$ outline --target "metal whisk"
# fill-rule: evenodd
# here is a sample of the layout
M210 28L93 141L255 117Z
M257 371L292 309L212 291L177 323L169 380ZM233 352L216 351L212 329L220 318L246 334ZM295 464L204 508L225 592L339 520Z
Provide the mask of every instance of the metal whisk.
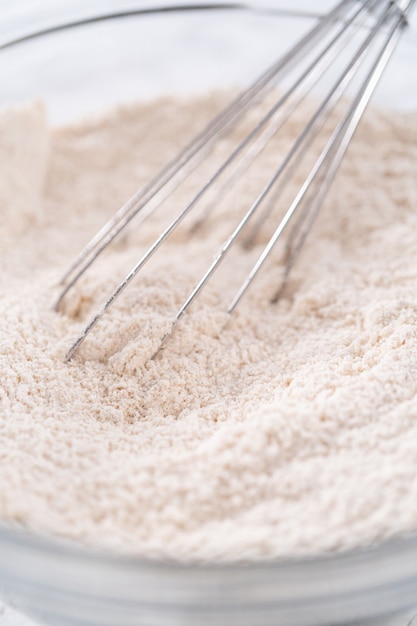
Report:
M343 0L326 15L286 54L265 71L259 78L237 97L125 204L86 246L62 278L62 290L55 306L58 311L67 294L98 257L122 232L134 218L141 221L149 217L178 186L212 155L219 140L233 130L249 116L253 124L223 162L216 164L209 177L146 251L93 317L67 353L66 360L70 360L101 318L154 254L185 218L199 205L204 207L191 230L197 229L215 207L216 199L230 192L272 140L276 141L280 130L310 93L322 93L320 99L315 97L304 127L284 156L278 159L272 172L257 195L249 204L210 265L173 318L171 330L162 340L162 345L245 229L246 235L242 245L249 247L256 239L266 220L275 222L270 236L259 257L230 303L227 312L232 313L280 239L286 234L283 274L272 301L280 297L292 267L328 191L365 109L406 25L414 0ZM304 160L312 154L314 158L295 194L279 213L277 207L282 206L283 191ZM261 111L258 118L252 114L256 106ZM319 141L318 157L314 152L313 147Z

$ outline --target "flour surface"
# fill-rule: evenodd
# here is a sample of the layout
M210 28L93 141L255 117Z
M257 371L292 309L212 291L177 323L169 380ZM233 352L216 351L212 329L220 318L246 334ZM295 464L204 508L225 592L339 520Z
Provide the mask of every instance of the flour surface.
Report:
M123 108L72 127L50 131L41 104L0 114L0 265L0 519L37 530L139 555L209 560L266 558L342 549L417 530L417 116L370 112L362 124L319 219L309 237L280 302L274 306L269 302L279 281L282 259L278 250L226 325L224 309L268 238L262 231L253 250L246 252L238 246L155 359L151 359L175 313L234 226L239 206L256 192L258 180L248 177L191 238L186 227L169 240L100 323L70 365L63 362L64 353L96 308L177 210L181 193L160 216L128 232L90 271L66 300L61 315L52 311L56 280L81 247L113 212L171 156L215 111L226 96L217 94L200 101L164 101ZM226 138L218 148L221 159L229 148Z

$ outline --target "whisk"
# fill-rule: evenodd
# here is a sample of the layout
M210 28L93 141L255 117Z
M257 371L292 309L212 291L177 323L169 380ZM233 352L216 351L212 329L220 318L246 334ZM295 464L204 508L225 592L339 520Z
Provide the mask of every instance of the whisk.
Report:
M208 177L146 251L94 315L66 354L66 361L70 360L93 329L116 300L186 217L200 207L200 213L190 229L191 237L215 208L217 201L230 192L241 179L250 173L251 166L272 142L279 138L279 132L307 97L314 103L302 129L287 152L280 157L256 197L251 200L212 262L173 317L170 330L161 340L161 347L225 258L242 233L246 233L242 246L250 248L267 221L273 223L269 239L227 308L228 315L233 312L281 238L285 235L283 271L272 302L280 298L291 270L311 228L369 101L407 23L414 0L342 0L306 34L284 56L274 63L224 109L111 218L81 252L62 278L62 289L54 308L59 310L68 293L97 259L134 219L139 223L150 217L197 168L211 158L220 139L230 134L241 123L252 124L246 134L231 150L225 160L214 165ZM283 206L284 191L306 160L310 162L312 153L314 158L292 198ZM317 143L320 149L317 156L313 148ZM259 117L254 116L255 108L260 110ZM322 96L312 98L316 91Z

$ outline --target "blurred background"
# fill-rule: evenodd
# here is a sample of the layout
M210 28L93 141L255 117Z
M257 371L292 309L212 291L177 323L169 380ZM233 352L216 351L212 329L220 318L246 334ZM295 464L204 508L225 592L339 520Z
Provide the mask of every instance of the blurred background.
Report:
M105 109L113 104L151 98L167 91L181 95L246 84L283 52L310 27L315 17L335 4L334 0L317 3L307 0L260 0L247 3L252 11L241 10L246 3L227 2L236 9L223 10L221 20L218 10L194 11L184 19L184 12L146 13L162 6L195 5L199 2L166 0L141 1L87 0L62 0L58 2L34 0L0 0L0 45L34 33L99 15L118 13L121 17L48 34L2 50L2 61L0 65L0 106L40 97L47 99L50 118L54 124L64 123L82 114ZM410 26L405 34L387 71L387 79L382 81L374 97L374 101L402 109L417 108L416 68L409 60L417 57L417 14L415 10ZM145 12L135 17L124 15L137 9ZM215 0L206 4L220 5L225 3ZM131 81L132 73L138 78Z

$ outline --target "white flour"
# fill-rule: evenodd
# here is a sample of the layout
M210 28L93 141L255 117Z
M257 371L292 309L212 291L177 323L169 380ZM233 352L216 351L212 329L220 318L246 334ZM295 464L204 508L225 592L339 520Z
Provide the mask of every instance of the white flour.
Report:
M203 103L162 102L113 112L109 117L50 133L41 106L2 113L0 119L0 243L2 255L0 317L0 517L45 532L85 540L137 554L207 559L275 557L343 548L417 529L417 117L372 113L364 120L317 225L309 238L279 305L268 304L278 277L277 258L268 265L225 329L223 311L237 287L236 274L241 266L243 275L263 246L248 255L238 250L179 326L161 355L149 361L178 306L211 260L216 247L232 229L235 205L248 196L251 180L220 219L211 219L188 245L182 233L173 238L112 309L68 366L62 357L94 309L162 227L162 218L145 225L138 234L133 229L129 245L117 244L66 300L64 316L52 312L52 285L82 244L213 112L218 97Z

